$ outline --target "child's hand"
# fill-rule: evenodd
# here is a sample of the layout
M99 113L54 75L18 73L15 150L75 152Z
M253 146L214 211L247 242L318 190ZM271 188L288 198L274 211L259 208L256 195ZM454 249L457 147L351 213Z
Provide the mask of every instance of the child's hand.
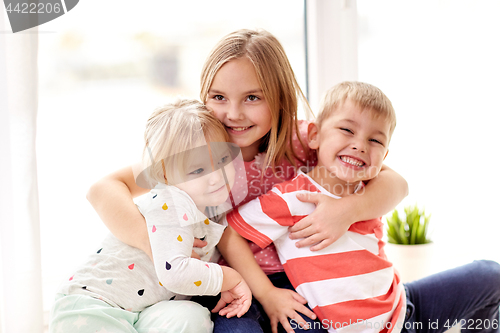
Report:
M319 193L301 193L296 195L300 201L313 203L317 205L315 211L304 218L293 226L289 228L290 234L290 239L296 239L305 238L295 243L298 248L316 244L309 249L312 251L318 251L330 245L344 235L349 228L351 224L355 222L349 215L352 210L344 205L340 204L339 199L335 199Z
M236 315L238 318L245 314L250 307L252 299L252 295L247 283L242 279L235 287L226 291L221 292L221 298L215 307L212 311L214 313L219 311L219 315L224 316L230 318Z
M205 241L199 240L201 239L194 238L193 247L200 248L201 248L207 245L207 242ZM193 249L192 253L191 258L200 259L200 257Z
M304 305L308 302L303 297L294 291L290 290L273 287L267 294L266 297L259 300L270 320L273 333L278 333L278 324L279 322L288 333L294 333L294 331L290 325L288 318L289 318L295 321L299 327L305 327L306 323L302 317L297 313L300 312L312 319L316 319L316 315Z

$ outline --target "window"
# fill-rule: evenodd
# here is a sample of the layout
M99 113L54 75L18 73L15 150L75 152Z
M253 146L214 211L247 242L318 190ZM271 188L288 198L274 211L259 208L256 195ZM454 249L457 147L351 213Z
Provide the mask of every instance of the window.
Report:
M49 308L58 284L97 247L108 231L85 198L86 193L91 184L107 174L137 161L142 151L144 125L147 117L155 107L178 95L199 99L199 78L204 60L218 40L231 31L243 28L263 28L274 34L282 43L303 89L305 78L303 24L303 0L294 0L238 2L232 1L144 1L132 4L114 0L94 3L82 1L66 15L39 27L39 90L38 139L37 143L44 294L44 309Z

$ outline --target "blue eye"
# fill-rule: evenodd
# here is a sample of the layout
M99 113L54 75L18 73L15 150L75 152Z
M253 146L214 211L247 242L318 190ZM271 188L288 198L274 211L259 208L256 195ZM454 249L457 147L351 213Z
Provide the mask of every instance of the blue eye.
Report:
M200 174L204 172L204 169L203 168L199 168L189 173L189 175L195 175Z
M225 156L224 157L220 159L219 164L225 164L229 158L229 156L227 155Z

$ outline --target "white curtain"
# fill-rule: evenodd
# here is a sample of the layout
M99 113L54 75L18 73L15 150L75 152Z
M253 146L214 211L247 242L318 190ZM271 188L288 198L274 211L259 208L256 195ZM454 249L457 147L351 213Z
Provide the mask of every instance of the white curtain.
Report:
M35 146L36 132L37 100L37 59L38 33L36 28L23 32L11 34L4 10L0 10L0 329L1 333L43 333L42 293L38 193Z

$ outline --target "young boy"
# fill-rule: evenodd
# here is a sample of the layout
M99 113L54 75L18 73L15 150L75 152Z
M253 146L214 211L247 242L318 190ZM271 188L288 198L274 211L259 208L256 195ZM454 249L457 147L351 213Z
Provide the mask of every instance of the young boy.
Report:
M299 201L295 195L305 191L322 193L336 198L363 193L363 183L377 176L387 155L389 143L396 124L395 112L389 99L376 87L362 82L343 82L326 92L316 122L308 125L309 148L318 150L318 165L306 174L301 172L292 180L277 185L265 195L253 200L227 215L227 222L241 235L263 248L274 242L288 278L298 293L305 297L325 328L330 332L399 331L404 323L406 303L404 288L397 273L384 254L382 241L383 227L381 218L354 223L346 234L327 248L313 252L307 247L297 248L294 241L288 237L288 228L315 210L314 204Z

